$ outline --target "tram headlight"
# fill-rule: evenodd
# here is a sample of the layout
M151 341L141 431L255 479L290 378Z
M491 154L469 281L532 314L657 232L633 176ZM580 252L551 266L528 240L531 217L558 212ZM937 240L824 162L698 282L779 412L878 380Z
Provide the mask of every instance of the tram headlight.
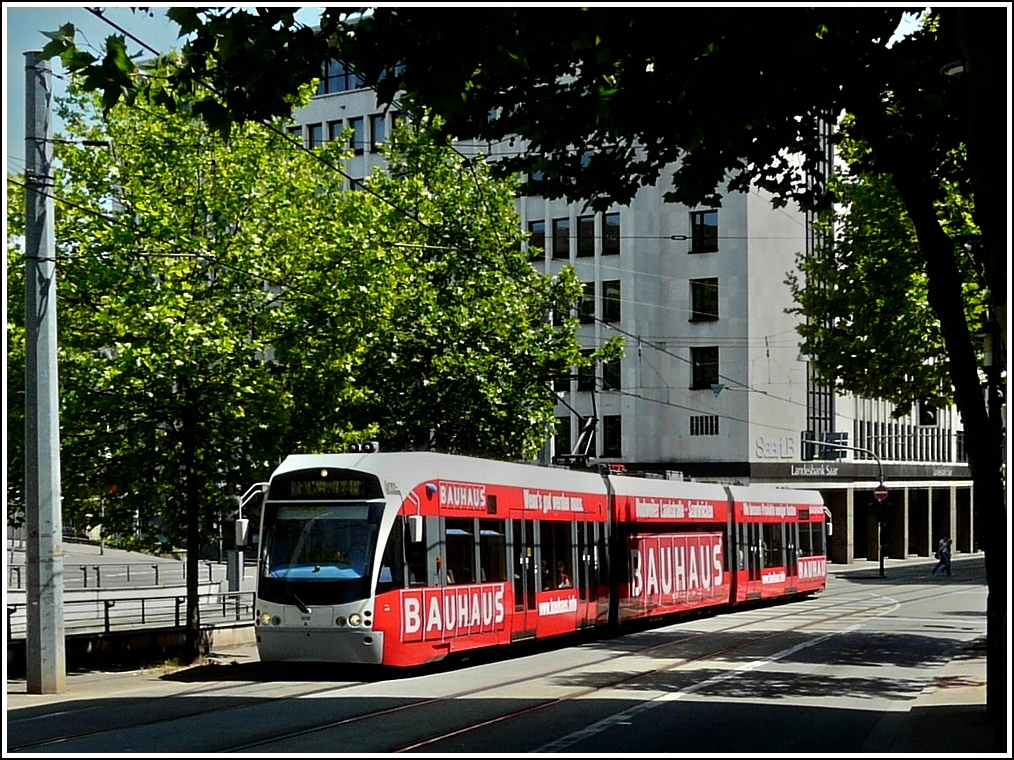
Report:
M362 616L358 613L353 613L349 615L348 621L350 626L354 627L358 627L362 622Z
M335 623L337 626L341 627L345 626L347 622L345 617L343 616L338 616L340 617L336 618Z
M272 625L277 626L281 624L281 618L277 615L273 615L269 612L264 612L259 616L259 621L262 626Z

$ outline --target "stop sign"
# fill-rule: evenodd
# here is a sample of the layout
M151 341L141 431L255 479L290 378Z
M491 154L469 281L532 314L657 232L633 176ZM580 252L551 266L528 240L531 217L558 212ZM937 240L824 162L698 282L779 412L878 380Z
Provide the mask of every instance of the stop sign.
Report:
M888 490L886 486L881 482L873 491L875 497L878 501L882 501L886 498L888 494Z

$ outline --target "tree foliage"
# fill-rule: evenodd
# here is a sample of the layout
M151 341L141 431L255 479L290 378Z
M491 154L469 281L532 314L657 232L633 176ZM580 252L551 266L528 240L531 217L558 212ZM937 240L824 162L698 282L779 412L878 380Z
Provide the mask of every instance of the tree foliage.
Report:
M573 320L555 329L545 320L549 310L574 308L581 289L570 269L554 279L534 272L522 247L512 185L494 180L482 162L469 163L423 130L399 129L390 154L391 172L373 175L358 192L345 189L340 140L312 153L297 146L279 129L244 124L225 143L190 112L119 104L98 120L95 101L78 92L62 110L69 138L58 144L57 215L60 372L64 512L69 525L96 525L104 512L105 533L144 537L147 546L207 543L215 523L235 509L235 498L291 451L342 450L350 441L378 437L385 447L435 447L502 458L531 458L551 432L554 402L549 381L581 361ZM12 456L8 459L9 509L18 507L23 421L23 267L20 210L8 205L8 419ZM199 504L201 538L187 541L187 488ZM107 149L81 144L81 140L107 142Z
M814 227L815 238L826 242L812 254L797 256L797 271L786 278L797 305L789 310L805 317L798 329L804 340L801 349L810 356L817 374L843 392L894 402L898 417L910 413L915 401L926 401L939 408L953 405L955 399L949 373L949 360L938 317L929 304L927 274L915 230L890 177L861 169L861 162L853 159L865 153L865 146L845 143L840 153L845 163L828 185L839 202L834 210L824 213ZM969 198L957 183L946 182L947 195L938 202L938 214L949 235L956 240L974 241L979 231L973 224ZM968 322L981 323L986 310L982 274L968 253L960 259ZM952 163L960 164L964 157L955 155Z

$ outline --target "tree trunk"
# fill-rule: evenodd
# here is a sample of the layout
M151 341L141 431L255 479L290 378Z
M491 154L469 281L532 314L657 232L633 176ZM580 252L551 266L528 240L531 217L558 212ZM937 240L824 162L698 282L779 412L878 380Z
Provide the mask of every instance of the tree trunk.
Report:
M892 168L894 181L916 230L921 250L925 256L929 302L940 321L949 359L949 369L965 433L965 442L973 483L974 510L985 557L987 577L987 712L994 725L995 751L1006 751L1007 692L1006 609L1007 590L1006 543L1007 530L1005 496L1001 470L1003 439L997 408L991 419L984 399L975 352L965 316L961 277L955 257L955 245L942 229L934 210L932 197L928 191L932 184L920 169L907 170L902 159Z

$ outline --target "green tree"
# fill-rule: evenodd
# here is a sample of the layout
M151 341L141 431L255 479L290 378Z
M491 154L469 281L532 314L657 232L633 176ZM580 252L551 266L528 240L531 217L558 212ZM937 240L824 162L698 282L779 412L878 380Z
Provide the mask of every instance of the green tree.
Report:
M420 444L420 427L438 430L436 445L508 458L531 455L548 433L553 405L549 379L579 357L574 324L555 330L544 323L549 307L572 308L580 289L571 271L556 279L536 274L521 251L512 190L434 142L425 131L399 133L404 153L390 156L397 174L373 177L363 191L345 191L339 140L312 154L293 144L280 129L249 124L237 129L227 144L187 111L117 105L101 120L93 100L77 92L62 111L68 134L59 144L56 182L59 277L62 490L66 520L156 544L187 547L187 630L190 655L199 654L198 558L214 527L235 510L237 496L289 452L344 447L350 440L375 435L393 446ZM12 431L8 476L16 491L25 474L10 467L23 459L23 397L14 372L9 375ZM8 293L8 367L22 366L24 306L15 275ZM8 208L8 270L23 272L19 211ZM475 257L471 268L459 270L451 252Z
M828 184L838 202L834 210L825 212L814 227L817 239L827 241L812 254L797 256L798 271L786 278L797 305L789 310L806 318L798 328L817 374L843 392L894 402L898 417L911 412L914 401L925 401L938 408L954 405L954 390L950 381L947 350L937 316L929 304L927 275L915 229L889 176L863 170L859 158L869 150L864 144L845 142L838 151L845 164ZM947 234L956 241L974 241L979 233L973 222L968 189L960 183L961 154L941 166L942 197L936 202L937 213ZM959 259L968 323L982 323L987 310L982 274L969 254Z

